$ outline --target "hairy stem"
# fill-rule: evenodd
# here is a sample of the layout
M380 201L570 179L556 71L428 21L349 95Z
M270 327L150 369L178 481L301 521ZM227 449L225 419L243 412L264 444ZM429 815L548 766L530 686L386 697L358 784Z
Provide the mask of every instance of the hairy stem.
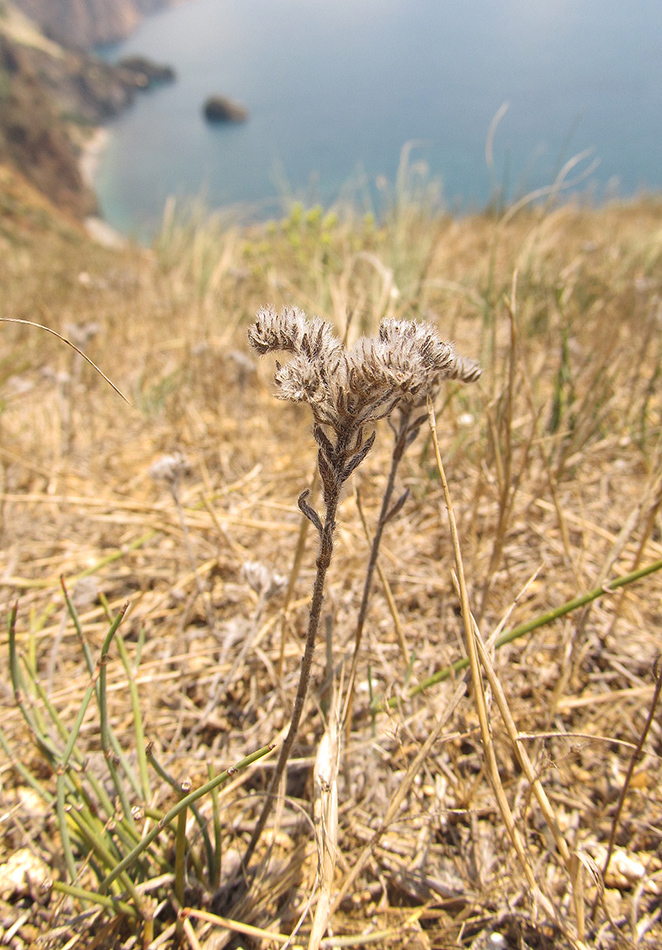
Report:
M323 603L324 585L333 550L333 532L339 497L340 485L334 497L329 498L320 539L320 550L316 565L317 569L313 590L308 627L298 686L288 732L281 748L276 767L267 791L267 796L262 811L252 834L243 862L244 870L248 867L276 800L278 787L285 770L298 730L303 712L308 686Z
M380 514L371 547L370 557L365 578L361 602L357 618L353 658L348 685L343 718L347 732L349 732L352 715L355 681L358 662L359 650L368 609L372 587L383 531L388 519L397 470L406 449L411 415L411 409L401 411L400 423L396 432L389 475L382 499Z

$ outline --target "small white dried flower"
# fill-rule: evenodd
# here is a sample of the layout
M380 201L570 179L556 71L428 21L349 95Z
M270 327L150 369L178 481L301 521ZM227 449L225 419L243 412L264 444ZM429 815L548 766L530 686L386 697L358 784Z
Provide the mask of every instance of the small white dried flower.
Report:
M390 358L400 366L410 366L415 378L416 395L424 390L428 392L436 386L444 378L458 379L464 382L473 382L479 378L482 371L478 363L461 357L456 354L452 344L440 340L436 331L430 324L403 320L387 319L382 322L379 328L379 339L389 346Z
M249 329L249 342L261 354L280 350L293 353L293 359L278 368L275 377L279 399L309 403L318 424L330 426L340 432L375 421L389 414L400 401L423 402L444 377L470 382L478 378L481 372L478 364L458 356L450 343L441 341L436 332L429 324L390 319L382 321L377 338L362 338L349 352L334 335L330 326L317 318L309 319L298 309L285 309L278 315L272 309L263 309L258 314L255 325Z
M171 454L163 456L154 462L148 470L149 476L155 481L163 481L172 486L177 484L182 476L188 472L189 468L186 456L181 451L177 451Z
M99 333L101 328L99 324L93 321L89 321L81 324L65 323L64 332L68 339L78 347L82 349L91 339Z
M65 371L55 371L52 367L46 366L41 369L40 372L43 378L61 387L66 387L71 381L71 375Z
M249 340L254 349L261 355L276 351L292 352L297 355L301 354L311 359L327 360L337 351L342 351L342 345L334 335L330 325L318 318L309 318L301 311L296 308L285 308L279 315L271 308L264 308L259 311L255 324L248 331Z
M243 564L242 573L247 583L251 588L262 600L267 601L283 591L287 584L287 578L277 573L264 563L256 561L248 561Z
M482 374L482 369L480 365L477 361L470 359L456 356L454 366L448 373L448 378L455 379L465 383L472 383L478 381Z
M74 606L79 610L89 606L97 600L99 593L99 586L97 580L94 576L87 576L79 579L75 584L71 597Z

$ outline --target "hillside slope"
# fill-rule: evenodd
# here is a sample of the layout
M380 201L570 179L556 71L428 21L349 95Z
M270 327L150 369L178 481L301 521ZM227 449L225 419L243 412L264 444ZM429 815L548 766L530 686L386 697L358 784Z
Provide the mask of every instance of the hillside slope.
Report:
M143 16L169 5L172 0L16 0L17 4L27 15L41 26L50 36L67 45L88 49L96 44L111 42L127 36L134 29Z
M173 78L172 72L140 60L118 67L84 53L71 50L46 37L40 29L13 4L5 2L0 5L0 162L10 163L57 205L79 218L89 214L96 208L95 196L84 181L79 168L81 149L93 128L121 111L131 103L137 90L144 89L153 83Z
M0 98L0 160L22 170L28 180L61 207L78 217L90 214L96 206L94 195L84 183L79 167L75 146L60 117L56 105L31 68L25 51L0 33L0 82L3 94Z
M350 947L369 936L375 950L530 948L537 950L660 950L662 859L662 764L657 697L662 598L662 333L662 203L651 200L594 211L577 205L438 220L404 202L383 226L296 207L286 220L244 230L170 211L153 252L102 248L63 226L13 181L16 231L0 235L1 316L40 322L78 344L130 399L129 406L69 346L30 325L3 324L0 369L0 611L6 618L19 600L15 630L0 636L0 767L5 820L0 825L0 870L19 854L41 868L39 901L20 881L0 890L0 925L18 947L218 949L229 920L308 945L311 924L301 911L319 900L319 835L337 840L335 873L327 878L335 946ZM273 775L271 762L223 772L281 736L292 710L319 546L314 532L302 530L297 496L311 485L316 456L309 406L274 399L274 359L247 349L246 326L266 303L301 307L328 320L338 338L375 334L382 318L426 317L464 356L481 358L483 378L471 387L446 382L436 401L439 449L450 488L476 645L485 637L485 687L474 689L446 665L463 657L466 630L453 581L455 561L446 503L427 419L404 453L394 478L398 500L385 517L379 565L357 657L354 714L338 740L342 755L329 780L339 808L315 824L321 785L311 766L332 743L333 705L344 708L371 538L376 535L394 456L394 437L384 419L339 508L324 602L325 630L314 657L310 693L278 819L255 856L265 860L240 911L225 912L238 891L220 883L233 882ZM184 778L199 792L211 770L227 778L216 814L212 793L202 795L180 851L172 815ZM128 868L117 902L96 903L105 877L142 833L146 817L158 831ZM176 872L185 867L188 944L177 937ZM95 669L110 623L131 602L119 636ZM100 722L107 722L125 758L104 756ZM478 702L487 690L489 672L488 733L482 740ZM162 772L134 765L146 742ZM637 567L656 571L623 588L615 585ZM591 591L596 597L581 610L557 612ZM76 607L76 627L63 606L63 583ZM135 816L137 833L121 837L125 815ZM613 828L618 846L601 881ZM68 820L83 813L95 838ZM95 683L106 690L102 715L96 708ZM510 643L492 638L503 630L520 632ZM30 223L21 225L20 207L32 203ZM509 832L525 843L521 861ZM323 509L319 490L307 504Z

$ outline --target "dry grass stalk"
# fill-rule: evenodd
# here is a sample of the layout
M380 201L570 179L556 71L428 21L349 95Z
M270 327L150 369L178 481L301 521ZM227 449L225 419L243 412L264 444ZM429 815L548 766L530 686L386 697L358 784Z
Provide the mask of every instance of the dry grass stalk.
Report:
M607 873L614 850L618 828L629 786L637 763L641 756L646 739L653 722L662 689L662 655L658 655L653 666L653 674L655 678L655 684L649 710L645 724L629 762L614 815L605 858L601 871L603 881ZM598 899L603 895L599 889L592 911L593 919L597 908Z
M335 913L365 867L375 849L400 810L413 782L434 745L439 741L441 734L466 692L465 684L459 684L440 718L435 720L434 727L410 764L402 781L389 803L383 819L351 870L346 875L334 899L331 912Z
M479 721L481 737L486 761L488 775L509 837L517 854L531 892L540 902L548 913L554 908L539 889L521 834L515 821L505 793L499 772L486 703L471 612L468 597L458 533L449 490L442 461L437 437L434 407L429 400L428 413L436 460L442 484L450 529L460 594L466 646L471 674L473 696Z
M397 407L397 424L388 418L394 438L390 467L375 533L370 544L370 554L356 624L354 649L345 704L344 718L348 735L351 723L356 673L364 627L367 615L375 570L377 570L384 587L394 621L406 669L410 667L409 652L388 582L378 562L378 558L383 532L387 524L400 514L408 495L407 491L396 501L392 503L397 472L406 451L416 439L425 416L423 412L425 401L435 394L444 378L457 379L464 383L475 382L481 377L482 369L473 361L456 358L450 363L442 366L422 389ZM385 338L387 333L403 332L405 325L398 326L393 323L380 326L380 334ZM360 505L358 492L355 499L367 538L369 533ZM409 324L406 331L411 337L414 324Z
M484 670L506 728L507 733L527 779L537 800L572 882L579 944L583 946L585 939L585 916L583 898L583 887L581 879L582 867L570 850L560 828L558 820L525 748L521 741L502 686L483 642L477 625L472 617L475 641L480 662Z
M396 603L387 577L377 559L375 565L390 611L401 652L404 668L409 669L411 661L410 652L401 620L398 612ZM376 539L371 538L369 528L361 504L359 493L355 492L355 501L365 536L372 550ZM353 694L358 658L358 647L360 643L360 637L357 645L356 632L355 635L354 648L350 676L350 681L353 689L347 691L347 704ZM351 710L347 707L347 711L343 718L349 725L351 721ZM364 617L360 627L357 622L357 630L363 630Z
M337 690L332 682L326 729L317 750L313 775L314 789L314 813L318 854L319 887L316 906L308 944L308 950L318 950L329 923L331 915L332 892L338 852L338 771L342 746L342 733Z

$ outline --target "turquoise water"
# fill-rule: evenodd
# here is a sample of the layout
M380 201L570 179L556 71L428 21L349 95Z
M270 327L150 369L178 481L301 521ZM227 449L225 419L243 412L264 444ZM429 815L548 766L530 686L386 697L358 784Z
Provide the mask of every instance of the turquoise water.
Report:
M99 166L96 185L105 218L121 231L145 234L159 222L167 196L202 196L211 208L241 203L246 215L267 218L291 195L328 205L345 194L377 209L386 198L383 181L394 182L403 144L416 141L410 155L441 179L445 206L461 211L486 205L495 182L510 199L551 181L565 161L587 148L594 151L572 174L587 170L592 158L600 162L583 185L596 199L662 188L662 3L658 0L189 0L148 18L128 41L102 52L112 60L136 51L176 67L178 82L141 95L133 107L110 125L110 140ZM218 92L246 105L251 117L245 125L209 126L200 111L207 95ZM485 162L485 142L492 119L506 101L509 105L495 133L493 181Z

